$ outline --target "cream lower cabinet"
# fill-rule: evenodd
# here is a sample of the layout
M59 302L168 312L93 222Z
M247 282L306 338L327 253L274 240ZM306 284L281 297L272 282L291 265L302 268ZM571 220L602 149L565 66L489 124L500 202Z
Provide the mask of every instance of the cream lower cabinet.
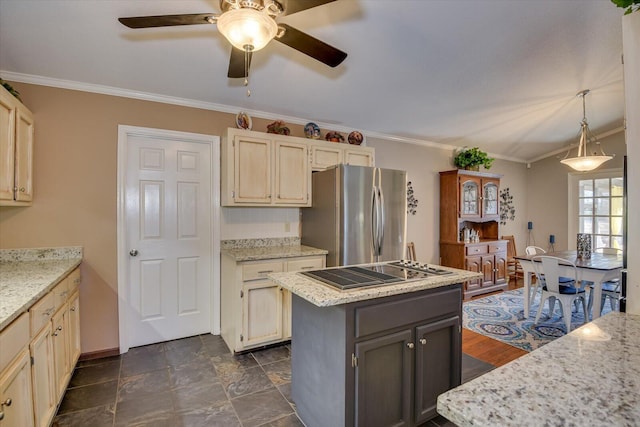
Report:
M80 353L79 304L78 286L80 282L80 269L76 269L43 296L25 313L0 332L0 427L15 426L26 427L30 426L45 427L50 425L57 407L63 396Z
M222 262L221 315L221 335L229 347L234 352L241 352L254 348L287 340L291 338L291 297L289 292L268 279L267 275L271 273L317 269L325 267L325 255L317 256L237 262L228 256L223 256Z

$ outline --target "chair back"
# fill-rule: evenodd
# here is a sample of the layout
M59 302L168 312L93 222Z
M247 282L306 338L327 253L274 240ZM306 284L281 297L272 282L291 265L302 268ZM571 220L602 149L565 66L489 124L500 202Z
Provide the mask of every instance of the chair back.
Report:
M595 249L595 252L598 252L604 254L612 255L616 255L621 254L622 250L618 248L608 247L603 247Z
M501 239L507 241L507 258L509 259L513 259L517 254L515 243L515 239L513 235L507 235L505 236L501 236Z
M545 254L546 252L547 251L542 248L537 246L527 246L525 249L526 254L528 255L532 255Z
M532 258L534 269L537 279L541 281L542 284L546 286L548 292L556 293L560 293L560 263L572 267L573 271L572 275L563 274L563 277L568 277L574 280L573 286L577 288L577 269L574 263L565 259L551 256L539 255ZM567 286L571 284L571 282L563 283L563 286Z
M414 242L410 242L407 246L407 259L410 261L417 261L416 258L415 247Z

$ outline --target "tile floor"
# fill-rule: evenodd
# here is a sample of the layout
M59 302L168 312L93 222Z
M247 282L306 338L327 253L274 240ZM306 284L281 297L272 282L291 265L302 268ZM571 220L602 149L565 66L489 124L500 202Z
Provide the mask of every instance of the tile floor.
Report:
M304 426L295 413L290 396L290 345L271 348L233 357L222 338L212 335L202 335L133 349L124 355L89 361L79 362L53 423L53 427L72 426L110 427L121 426L165 426L169 427L190 426L243 426ZM463 361L463 381L467 381L494 367L464 354ZM444 418L438 417L425 425L429 426L455 426Z

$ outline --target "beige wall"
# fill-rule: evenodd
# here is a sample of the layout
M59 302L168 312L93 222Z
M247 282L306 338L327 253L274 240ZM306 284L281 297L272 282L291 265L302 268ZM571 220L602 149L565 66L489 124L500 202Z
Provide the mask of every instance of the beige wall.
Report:
M84 246L83 278L80 290L82 309L82 353L118 348L116 217L117 130L119 124L173 130L222 136L227 127L234 127L234 116L230 114L90 93L17 83L12 83L35 115L36 133L34 168L35 197L33 206L26 208L0 208L0 248L50 247L75 245ZM419 260L427 262L438 262L439 171L453 169L451 151L369 138L368 145L376 148L377 166L407 170L419 200L418 213L408 219L408 239L415 242ZM298 209L272 209L222 208L221 239L297 235ZM516 220L503 227L502 234L515 234L518 247L523 247L527 221L526 174L525 165L497 160L490 171L503 174L503 187L509 186L516 205ZM265 130L270 120L253 118L253 130ZM302 126L291 124L292 135L303 136ZM290 223L290 233L285 232L286 223Z
M537 245L547 249L550 234L555 235L556 241L555 250L566 250L571 248L571 244L575 245L575 236L570 236L573 240L569 243L568 228L568 202L569 174L576 172L559 162L564 157L565 153L549 157L532 164L527 171L527 203L528 209L527 213L529 220L534 223L533 233ZM603 165L599 169L609 169L622 168L623 158L626 152L624 133L622 131L601 140L602 149L609 155L615 154L614 158ZM575 156L575 148L571 153Z

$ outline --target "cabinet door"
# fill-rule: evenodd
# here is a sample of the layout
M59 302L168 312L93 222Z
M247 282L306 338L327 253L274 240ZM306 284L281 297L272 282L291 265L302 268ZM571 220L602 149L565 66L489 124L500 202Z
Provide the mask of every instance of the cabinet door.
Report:
M55 386L55 374L54 359L52 343L52 331L51 327L47 326L33 339L30 345L30 350L33 361L31 368L33 391L33 399L35 419L35 425L38 427L47 427L55 412L57 402Z
M344 163L349 165L364 166L373 166L374 162L373 153L368 151L353 149L346 148L344 152Z
M242 203L271 204L271 190L272 186L271 181L271 141L255 138L234 136L234 202Z
M32 171L33 159L34 123L32 114L28 111L20 107L17 109L16 124L15 175L15 189L16 187L15 200L18 201L27 202L32 201L33 195L33 175Z
M416 328L415 397L414 396L415 424L423 423L437 415L436 408L437 396L461 384L461 340L460 319L457 315L456 316L422 326Z
M28 427L33 426L33 415L32 396L30 370L30 360L28 350L25 348L15 362L4 371L0 377L0 421L0 427Z
M360 427L379 426L411 426L411 398L413 350L409 348L409 344L413 345L412 338L412 330L404 330L355 344L355 355L358 361L355 373L355 425Z
M69 313L68 311L69 319L69 370L73 369L78 359L81 352L80 331L80 318L79 295L77 291L70 299L69 304Z
M315 145L311 145L310 149L311 151L310 157L312 170L323 170L331 166L339 164L343 162L343 155L344 151L341 147L337 146Z
M68 323L66 307L65 305L52 317L52 336L54 368L55 397L63 396L66 385L66 378L69 371L68 342Z
M14 198L14 172L15 150L15 124L16 104L11 95L6 92L4 88L0 88L0 200L7 200L12 201Z
M305 144L275 141L275 202L279 204L308 205L310 188L310 177L308 157L308 146Z
M482 216L485 217L498 216L499 212L499 193L498 195L499 180L495 179L490 179L486 178L482 180Z
M459 193L460 197L459 206L459 216L462 218L472 218L480 216L480 201L481 193L480 178L474 177L461 176L459 179Z
M481 257L481 271L483 274L482 282L482 286L489 286L494 284L494 255L486 255Z
M507 265L507 257L506 252L499 252L495 254L495 261L494 266L495 270L494 283L499 284L506 283L508 278Z
M282 292L280 287L269 280L259 280L251 282L245 282L243 286L243 326L242 341L245 348L280 340L281 340L283 335L282 324Z
M479 256L471 256L465 258L465 269L469 271L476 272L482 272L482 258ZM481 284L481 279L473 279L475 280L470 280L466 282L466 290L472 290L480 288Z

